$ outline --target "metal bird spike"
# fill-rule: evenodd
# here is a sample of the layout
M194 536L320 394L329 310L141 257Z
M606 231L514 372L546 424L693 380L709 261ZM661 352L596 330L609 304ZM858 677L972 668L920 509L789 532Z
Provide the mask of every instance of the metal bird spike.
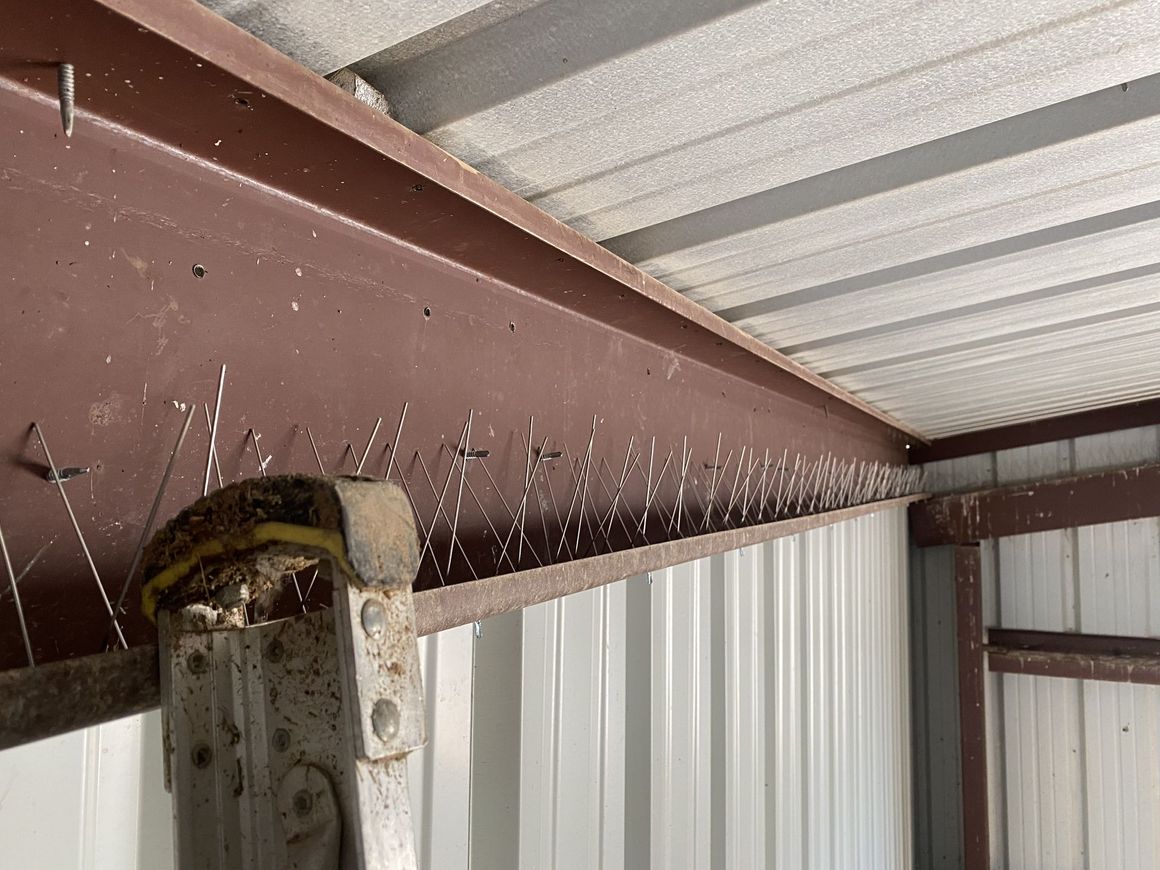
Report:
M742 446L741 450L738 457L738 465L736 470L733 484L723 520L723 525L727 527L734 504L739 493L740 475L741 469L745 459L746 446Z
M25 618L23 607L18 588L18 581L13 569L3 533L0 529L0 548L16 610L23 643L29 667L35 667L35 660Z
M430 522L430 532L425 541L417 563L422 566L424 556L432 546L435 526L442 511L442 502L455 470L453 465L448 471L442 490L438 495L436 511ZM456 453L464 447L468 426L464 424L456 449ZM439 558L434 557L437 563ZM418 450L415 455L418 456Z
M386 447L390 450L387 469L384 480L389 480L392 467L399 467L396 459L398 452L398 446L409 406L409 402L405 401L400 416L395 438L393 442ZM400 479L403 477L401 467L399 470Z
M532 472L532 446L534 427L534 416L529 416L529 424L528 437L525 445L526 449L524 480L524 491L528 491L528 485ZM517 561L522 563L522 556L524 537L524 525L526 514L526 507L527 501L525 496L521 501L518 511L518 518L520 526L520 536L517 543Z
M326 473L310 428L306 426L306 431L320 474L325 475Z
M631 541L632 535L620 514L620 496L626 484L629 471L638 466L640 455L634 453L631 464L625 466L614 494L610 492L604 481L603 473L598 466L597 479L606 497L610 499L611 505L598 526L597 531L601 533L607 546L612 550L611 533L614 520L618 522L625 534L627 539ZM615 481L615 477L602 457L600 466L607 470L610 478ZM626 502L625 509L629 511L630 518L635 519ZM595 541L592 548L595 549Z
M454 520L452 524L452 544L449 548L446 571L450 577L454 551L454 546L457 541L457 531L465 479L466 479L466 461L461 467L460 481L457 495ZM472 423L473 421L473 409L469 409L466 432L461 450L465 450L470 447ZM453 456L453 470L455 465Z
M646 494L646 501L641 523L641 527L638 531L644 537L647 532L647 527L648 513L655 498L661 486L661 481L673 458L673 452L671 447L656 478L656 482ZM652 458L650 453L650 466L649 473L651 478L652 466ZM658 499L657 504L663 509L663 505Z
M757 520L760 522L763 518L765 509L767 502L767 476L770 468L769 457L769 449L766 447L762 475L760 483L757 507Z
M622 492L624 488L630 467L630 462L635 461L632 452L636 436L630 436L621 475L617 486L612 497L612 504L598 525L598 531L602 531L606 522L609 530L605 534L606 540L611 531L612 521L612 516L616 511Z
M681 525L684 513L684 497L686 480L689 464L692 454L687 448L687 436L683 436L682 445L682 468L678 488L677 502L675 510L675 518L676 532L678 536L681 534Z
M368 457L374 440L382 423L382 416L378 417L366 444L362 456L358 459L358 463L356 468L355 475L361 475L364 465Z
M415 456L419 463L422 472L433 494L435 490L435 486L421 454L416 452ZM452 547L458 547L474 579L480 579L468 559L462 545L458 540L457 536L452 536ZM433 535L438 516L442 516L446 524L450 527L452 522L442 504L442 499L440 499L436 517L431 524L431 531ZM438 568L438 558L432 547L433 560ZM448 480L454 475L454 464L449 471Z
M708 526L713 505L713 495L716 490L716 482L718 474L718 467L722 438L722 433L719 432L713 462L713 473L710 488L709 503L704 517L702 523L702 531Z
M596 425L596 415L593 419L593 427L588 447L581 468L581 481L582 487L579 504L578 518L574 548L576 553L580 553L580 540L582 529L587 526L590 539L593 535L586 506L589 502L588 487L591 475L594 436Z
M720 475L715 467L714 474L715 479L709 494L708 505L704 527L708 529L711 525L710 517L714 506L720 510L720 506L717 500L717 495L718 489L725 479L725 474L734 454L732 448L728 453L724 464L720 469Z
M513 534L516 530L517 524L514 520L504 541L501 551L500 560L505 555ZM523 493L521 497L521 501L527 499L527 494L532 482L536 479L533 475L525 486ZM542 456L548 440L548 436L544 436L537 454ZM561 545L562 547L566 536L566 529L562 528ZM547 553L550 562L553 558L551 553ZM555 557L558 559L560 551L558 548ZM555 506L555 501L553 497L553 503Z
M39 424L35 421L32 425L47 459L53 478L79 543L108 614L113 622L113 628L122 647L128 650L128 645L121 630L116 615L90 551L68 498L56 464L52 456Z
M650 444L649 462L646 480L646 500L640 524L637 531L646 541L647 523L648 515L652 494L652 476L654 468L655 448L655 436L652 436Z
M597 424L597 416L593 414L592 426L581 469L577 475L575 487L568 508L563 528L561 545L557 549L555 557L557 560L566 540L577 498L581 496L581 489L588 459L590 458ZM581 500L580 509L580 516L578 520L575 550L578 550L578 546L580 531L583 524L583 513L584 509L583 500ZM571 458L568 467L572 466Z
M485 458L481 456L474 459L484 473L493 491L499 498L502 505L510 520L518 523L520 543L526 541L534 559L541 568L544 564L535 551L531 541L527 539L524 527L523 518L518 509L514 512L503 494L499 486L486 464ZM526 479L524 484L526 493L530 482ZM526 506L527 499L526 494L522 500L522 505ZM472 491L469 479L467 484L470 493ZM481 513L483 510L482 505L480 505ZM479 500L475 499L478 506ZM488 519L485 513L485 520ZM463 457L465 462L467 457Z
M470 496L473 500L497 543L500 536L482 503L475 491L470 480L464 477L464 481ZM465 464L470 460L469 456L460 457L452 454L451 460L454 465ZM512 560L511 556L507 555L507 560L513 571L518 571L518 565ZM496 572L499 573L502 569L503 556L496 560ZM513 522L516 518L504 499L504 506ZM542 564L533 551L533 556L541 568ZM448 445L442 444L443 449L449 451ZM482 458L475 461L482 463ZM466 470L461 469L461 475Z

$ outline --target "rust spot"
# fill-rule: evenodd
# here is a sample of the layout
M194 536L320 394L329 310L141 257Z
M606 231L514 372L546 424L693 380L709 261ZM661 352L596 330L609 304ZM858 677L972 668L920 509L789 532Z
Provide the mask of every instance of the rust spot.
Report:
M90 423L93 427L106 427L122 419L124 404L124 397L114 392L109 398L97 401L90 406L88 415Z

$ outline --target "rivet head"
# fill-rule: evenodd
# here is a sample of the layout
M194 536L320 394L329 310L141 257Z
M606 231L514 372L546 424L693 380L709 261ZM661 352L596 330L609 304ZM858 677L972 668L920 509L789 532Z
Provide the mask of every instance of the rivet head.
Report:
M187 667L190 672L198 675L206 673L208 669L208 662L204 653L200 651L195 651L188 656L186 660Z
M280 662L284 655L284 649L283 645L279 639L275 638L268 645L266 649L266 655L268 660L272 662Z
M369 599L364 603L361 613L362 626L367 635L374 638L380 637L386 630L386 613L383 605L378 599Z
M212 759L212 751L208 745L204 743L199 743L192 749L192 762L196 768L203 769L209 766Z
M275 749L280 752L284 752L289 748L290 742L290 736L288 731L283 728L278 728L273 732L272 739L272 744Z
M392 739L397 735L399 728L399 711L394 702L388 699L380 699L374 706L372 712L372 724L375 734L382 740L387 741Z
M312 794L306 789L302 789L295 793L292 799L293 808L295 813L298 817L303 817L307 816L312 812L314 799Z

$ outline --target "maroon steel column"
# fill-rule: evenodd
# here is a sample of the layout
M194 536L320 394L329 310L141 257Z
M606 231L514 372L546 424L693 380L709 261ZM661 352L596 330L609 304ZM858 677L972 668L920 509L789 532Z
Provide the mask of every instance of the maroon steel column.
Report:
M978 544L955 546L955 597L958 658L961 747L962 806L965 870L989 870L989 844L986 742L986 715L984 697L984 650L980 554Z

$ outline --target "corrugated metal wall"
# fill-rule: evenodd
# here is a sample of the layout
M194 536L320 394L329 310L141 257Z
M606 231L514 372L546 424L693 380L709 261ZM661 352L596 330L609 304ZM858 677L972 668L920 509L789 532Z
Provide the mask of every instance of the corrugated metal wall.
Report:
M987 674L988 751L992 860L994 868L1160 868L1160 688L1016 675ZM1001 538L983 545L984 620L988 626L1160 637L1160 518ZM947 547L912 552L915 720L916 834L919 867L946 867L961 863L958 726L951 554ZM939 490L972 488L1160 460L1160 428L1150 427L928 464L930 486Z
M49 870L163 870L172 866L172 825L169 799L163 784L160 714L155 712L68 734L0 754L0 866L7 868L43 868Z
M412 758L411 779L422 865L429 868L887 868L910 867L910 758L905 511L894 510L666 570L420 640L431 743ZM0 755L0 839L16 867L168 867L168 798L161 792L156 714ZM59 837L61 825L78 832L73 839Z

